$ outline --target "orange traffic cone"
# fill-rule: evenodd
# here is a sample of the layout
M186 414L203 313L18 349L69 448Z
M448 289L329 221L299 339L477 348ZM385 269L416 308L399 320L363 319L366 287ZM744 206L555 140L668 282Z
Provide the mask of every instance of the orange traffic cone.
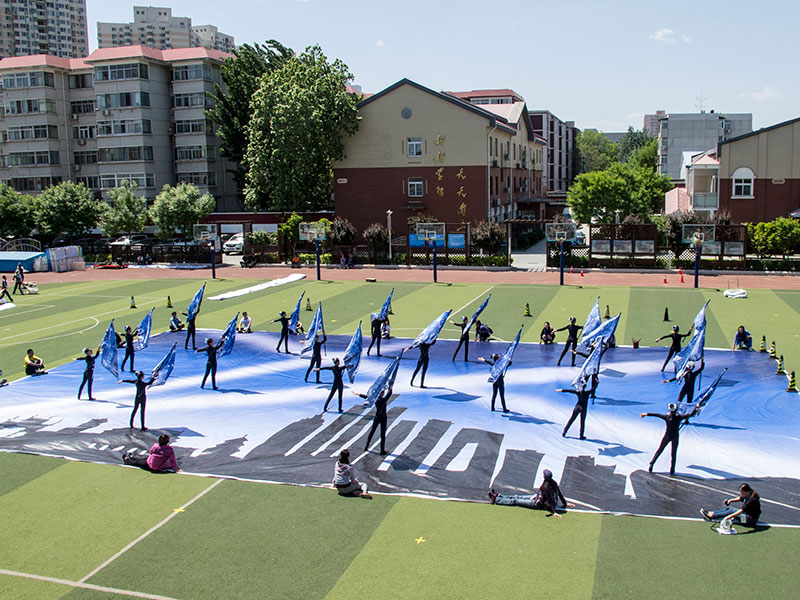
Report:
M679 275L680 273L682 276L683 272L682 274L682 269L680 266L679 268Z
M570 274L574 274L574 266L570 266Z
M580 276L583 277L584 277L584 272L582 268L581 267Z
M680 277L680 283L684 283L684 276L681 272Z
M668 283L666 274L663 279L663 283L666 284Z

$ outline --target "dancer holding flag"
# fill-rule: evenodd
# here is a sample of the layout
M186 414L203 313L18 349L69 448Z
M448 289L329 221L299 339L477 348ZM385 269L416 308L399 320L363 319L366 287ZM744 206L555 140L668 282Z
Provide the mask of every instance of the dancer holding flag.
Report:
M232 352L236 337L237 329L237 324L239 313L237 313L235 317L229 322L220 339L221 348L218 353L219 357L227 356Z
M124 372L126 363L130 358L130 372L134 372L134 358L135 354L134 349L134 344L135 334L133 334L130 326L126 326L124 335L125 355L122 362L121 368Z
M201 287L190 302L187 312L183 313L187 318L187 332L185 344L185 349L188 349L189 340L191 340L193 350L196 350L195 333L196 335L196 318L202 304L203 297L206 284Z
M326 334L325 336L321 302L320 303L308 332L305 344L300 353L305 353L311 350L312 354L311 361L305 375L305 382L308 382L308 376L315 367L321 367L321 357L322 347L327 340ZM319 370L316 373L316 383L321 383L319 377Z
M679 325L672 325L672 333L660 337L655 340L656 343L668 338L672 341L668 353L668 355L662 366L661 371L662 373L664 371L667 365L674 355L678 354L681 350L681 346L682 340L692 335L692 326L687 334L679 334Z
M135 348L137 352L143 350L148 347L152 328L152 316L154 309L151 309L136 328L136 343Z
M678 445L679 443L679 433L682 423L696 414L699 408L699 404L690 413L684 414L678 414L678 405L671 402L668 406L669 411L667 414L651 413L641 413L640 418L651 417L656 417L662 419L665 423L666 429L659 446L650 461L648 471L652 473L654 464L668 444L672 443L671 452L671 464L669 472L670 476L674 476Z
M519 343L522 330L522 326L512 343L510 344L502 356L494 353L489 359L479 358L479 362L485 362L491 366L490 375L488 381L493 384L493 388L491 402L491 411L495 411L495 404L496 398L499 393L504 414L509 412L506 406L504 392L504 380L505 374L512 363L513 355Z
M600 363L606 349L606 344L601 340L597 340L592 351L582 366L578 374L572 383L573 388L580 389L582 386L581 382L588 380L591 381L590 392L590 396L593 400L596 396L596 390L599 384L599 375Z
M677 402L680 403L686 398L687 403L693 403L694 395L695 382L704 369L704 359L701 358L700 367L695 370L695 363L691 361L687 362L682 370L674 377L663 381L663 383L670 383L680 379L684 381L679 394Z
M224 338L222 338L215 346L212 338L206 338L206 347L195 350L195 354L203 353L207 353L207 362L204 376L200 387L203 388L210 373L211 375L213 390L218 390L215 379L217 368L217 351L223 346Z
M401 355L395 358L394 360L375 381L366 394L352 393L358 396L365 399L367 404L371 405L374 404L376 412L365 446L365 451L369 451L370 444L373 436L380 426L380 454L385 455L389 453L385 450L386 432L388 420L387 413L387 402L392 397L394 383L402 356L402 351Z
M600 357L602 353L602 342L598 342L591 354L584 364L578 376L573 382L574 389L556 389L557 392L573 394L577 396L577 401L570 418L562 431L562 437L566 437L568 431L575 420L580 416L580 424L579 439L585 440L585 421L588 408L588 401L590 397L596 389L599 382L599 378L597 372L599 368Z
M577 339L578 331L582 329L582 326L576 325L576 318L572 315L569 319L569 324L556 330L557 332L567 330L568 334L567 340L565 342L564 348L557 362L557 366L560 366L561 361L566 354L571 349L575 349L577 345ZM575 355L573 352L572 357L572 366L575 366Z
M139 410L141 426L141 431L148 431L145 425L146 395L146 389L155 382L155 376L153 376L147 381L144 380L144 373L141 371L136 371L136 380L122 380L117 382L118 384L123 383L128 383L136 385L136 393L134 405L130 418L129 426L132 430L135 415Z
M371 313L370 317L371 321L371 342L368 348L367 355L369 356L373 345L377 344L377 356L381 358L380 348L382 336L382 327L384 320L379 313Z
M80 400L84 385L88 385L88 394L90 402L95 399L92 396L92 390L94 367L95 361L100 354L102 344L100 345L94 355L91 348L83 348L84 356L74 359L85 361L86 365L84 372L82 381L80 385L77 397Z
M326 412L329 404L335 393L338 391L338 412L343 413L342 405L343 385L343 374L347 367L340 364L339 358L333 358L333 365L328 367L320 367L313 370L317 372L317 378L319 375L319 371L326 370L332 371L334 379L332 383L329 395L324 405L323 412Z
M425 376L429 363L429 351L431 346L436 343L436 340L447 319L452 311L452 309L443 313L427 326L415 339L409 347L403 350L403 352L418 347L420 351L420 355L414 372L411 379L412 386L417 373L422 369L422 374L420 387L425 389L424 382Z
M599 302L599 296L595 301L591 310L584 323L582 330L582 336L580 341L576 346L574 350L580 353L588 354L591 350L591 340L588 336L602 325L602 320L600 315Z
M452 324L461 327L461 333L458 345L451 360L454 362L463 343L464 347L464 361L468 363L469 333L473 325L475 324L478 317L486 307L491 296L490 294L480 306L476 312L472 316L470 320L468 321L466 316L463 316L461 322L457 322L453 321Z
M280 353L280 347L282 341L284 343L285 353L289 354L288 345L288 339L290 330L297 335L297 326L299 319L299 315L301 308L301 303L305 293L303 291L290 318L287 319L285 311L281 311L279 318L270 322L272 323L281 322L281 334L276 348L276 352Z

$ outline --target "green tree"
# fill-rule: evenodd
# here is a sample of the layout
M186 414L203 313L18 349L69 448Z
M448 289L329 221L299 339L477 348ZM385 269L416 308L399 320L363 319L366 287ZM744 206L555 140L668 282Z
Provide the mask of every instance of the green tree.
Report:
M644 145L630 153L627 160L628 165L639 168L645 168L654 172L657 170L658 146L658 140L653 138Z
M303 218L296 213L293 213L286 222L281 224L279 227L279 232L283 240L284 246L289 252L290 256L294 256L296 252L296 245L299 239L299 224L303 222Z
M630 125L624 136L617 142L618 154L618 160L621 162L628 162L631 155L638 150L646 146L650 141L655 139L648 133L646 129L636 130Z
M490 255L498 254L502 248L507 242L507 235L506 228L497 223L484 221L477 224L472 230L471 235L473 244L479 249Z
M367 243L369 255L373 263L377 263L380 259L388 254L389 234L388 230L384 225L377 223L373 223L366 228L363 233L365 239Z
M18 192L6 184L0 184L0 236L28 237L34 226L34 201L32 197Z
M354 243L358 234L356 227L347 219L339 217L336 217L334 221L332 222L330 230L330 240L333 245L342 246L348 246Z
M568 201L573 217L579 222L588 223L593 221L603 223L611 223L633 215L649 221L651 213L658 212L663 205L664 195L673 186L668 178L645 169L619 163L615 163L606 170L585 173L578 176L568 192Z
M157 196L149 212L150 219L159 229L158 235L163 239L171 237L176 229L186 237L190 239L193 235L193 225L199 223L215 209L216 202L211 194L201 194L197 186L187 183L181 183L175 186L165 185Z
M144 227L147 217L146 199L135 195L136 183L132 181L123 180L120 185L109 193L111 200L110 206L103 215L100 222L101 229L106 236L113 236L122 232L140 232Z
M772 221L754 224L747 223L749 241L752 248L756 250L760 257L780 254L784 259L800 245L800 223L791 218L779 217Z
M84 234L97 225L108 206L104 201L98 200L84 184L67 181L46 188L35 200L34 217L35 224L42 234L54 237L64 233L72 237Z
M585 172L589 172L603 170L618 160L618 149L616 144L612 142L601 132L594 130L584 130L577 136L576 143L580 154L582 169Z
M246 174L245 201L249 209L292 210L316 210L330 206L333 186L332 163L344 157L343 136L355 134L358 126L357 99L346 91L346 82L353 78L346 65L340 61L328 62L319 47L313 46L298 56L289 58L276 70L263 76L251 104L253 115L248 128L248 145L245 157Z
M224 87L215 82L212 97L215 105L206 111L206 115L216 124L216 135L221 140L220 153L231 160L237 166L231 172L240 192L244 189L245 179L244 158L247 146L247 133L251 115L250 101L258 88L261 75L274 71L293 55L293 51L275 40L269 40L262 44L244 44L233 51L234 57L226 59L223 63L220 72Z

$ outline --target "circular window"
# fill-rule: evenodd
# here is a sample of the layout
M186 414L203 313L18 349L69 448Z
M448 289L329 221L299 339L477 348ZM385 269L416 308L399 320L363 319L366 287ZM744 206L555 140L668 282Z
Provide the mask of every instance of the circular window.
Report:
M408 107L403 107L401 110L401 117L404 119L410 119L412 115L412 110Z

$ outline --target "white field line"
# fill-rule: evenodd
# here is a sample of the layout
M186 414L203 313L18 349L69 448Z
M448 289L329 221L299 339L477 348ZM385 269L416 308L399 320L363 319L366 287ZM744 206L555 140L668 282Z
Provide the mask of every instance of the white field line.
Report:
M177 600L170 597L109 587L90 584L80 582L14 571L4 569L0 569L0 574L5 575L25 578L68 586L121 595L152 600Z
M183 505L178 510L173 512L160 522L138 537L78 581L78 583L83 584L90 578L107 566L138 543L160 528L167 523L181 511L189 506L206 494L225 480L219 479L212 484Z
M482 292L463 306L456 310L450 315L454 315L457 319L457 314L481 298L485 294L491 291L495 286L491 286Z
M731 497L737 496L739 490L733 492L722 490L708 486L702 484L681 479L680 482L697 487L716 492ZM800 507L795 506L768 499L763 497L760 497L761 502L769 503L786 508L798 511L800 511ZM655 474L658 476L671 481L675 481L673 479L660 474Z

